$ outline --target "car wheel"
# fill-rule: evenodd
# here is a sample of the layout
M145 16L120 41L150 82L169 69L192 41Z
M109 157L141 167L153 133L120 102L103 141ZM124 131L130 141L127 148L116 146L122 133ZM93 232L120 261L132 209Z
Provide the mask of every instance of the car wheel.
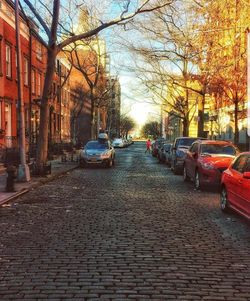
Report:
M174 174L177 175L178 174L178 170L176 166L176 164L174 161L172 169Z
M196 190L200 190L201 188L200 173L199 174L198 169L195 174L194 185Z
M228 212L230 211L227 193L226 187L224 186L221 191L220 198L220 207L223 212Z
M190 178L187 173L186 167L184 164L183 173L183 178L185 182L187 182L191 179Z
M79 165L81 168L85 168L86 167L86 163L84 162L85 161L80 159L79 161Z

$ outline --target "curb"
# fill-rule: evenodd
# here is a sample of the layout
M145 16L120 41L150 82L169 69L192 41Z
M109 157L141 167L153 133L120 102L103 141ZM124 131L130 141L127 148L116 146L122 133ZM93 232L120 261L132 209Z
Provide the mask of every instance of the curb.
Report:
M24 189L20 191L11 196L0 202L0 207L5 204L13 200L14 200L20 196L29 192L29 189Z
M47 178L43 178L32 184L31 184L29 188L24 189L9 197L4 200L0 203L0 209L1 207L1 206L9 202L14 200L36 188L41 186L58 178L62 177L68 173L69 172L71 172L79 167L80 166L75 166L68 169L53 175L49 175Z

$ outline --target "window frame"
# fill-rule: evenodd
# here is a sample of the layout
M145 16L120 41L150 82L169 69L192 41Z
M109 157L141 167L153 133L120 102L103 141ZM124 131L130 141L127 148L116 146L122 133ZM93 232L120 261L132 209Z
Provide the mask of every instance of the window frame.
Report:
M3 38L1 34L0 36L0 76L3 76L3 68L2 53L2 42Z
M40 72L37 72L37 85L36 83L37 91L37 96L39 96L40 98L41 94L41 89L42 75Z
M24 67L24 71L23 69L24 78L23 82L25 86L28 86L29 82L29 59L26 57L25 56L23 61Z
M40 61L42 61L43 58L42 45L41 43L37 41L36 52L36 58Z
M192 153L198 153L199 149L199 143L198 142L194 142L190 147L189 151ZM196 150L195 151L193 150L196 146Z
M237 164L242 160L246 159L245 158L247 159L245 160L248 160L248 156L243 154L244 155L239 156L233 164L231 168L232 170L241 174L245 173L244 172L244 171L247 161L246 161L245 162L243 166L241 172L240 170L235 168L235 165L238 166Z
M250 172L250 156L247 156L247 158L244 168L244 172ZM249 163L249 170L246 170L246 169L248 166Z
M12 69L12 46L8 43L6 41L5 48L5 60L6 74L6 78L11 79L12 79L12 72L13 74ZM9 49L9 56L7 56L7 49ZM8 57L10 61L7 61ZM9 70L9 74L8 72Z
M36 93L36 71L33 67L31 70L31 92L34 96Z

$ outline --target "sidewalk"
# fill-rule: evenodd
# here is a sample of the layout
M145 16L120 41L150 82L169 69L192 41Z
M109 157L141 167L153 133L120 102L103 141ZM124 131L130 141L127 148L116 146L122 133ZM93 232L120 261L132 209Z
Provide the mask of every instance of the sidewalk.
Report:
M40 177L36 176L32 177L30 182L24 183L19 183L15 182L15 192L5 192L6 179L7 175L6 173L2 174L0 174L0 206L9 201L16 198L21 195L28 192L30 190L45 183L57 178L58 177L74 169L78 166L78 162L61 162L61 158L56 160L50 161L48 162L51 163L51 174L47 176L43 177Z

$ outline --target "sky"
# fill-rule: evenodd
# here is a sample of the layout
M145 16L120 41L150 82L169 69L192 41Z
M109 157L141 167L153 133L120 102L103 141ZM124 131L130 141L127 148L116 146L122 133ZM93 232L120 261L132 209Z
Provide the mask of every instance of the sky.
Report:
M107 43L107 50L111 58L111 73L118 76L121 84L121 91L122 113L131 116L136 122L139 128L149 120L152 120L152 115L159 121L159 107L149 103L152 102L152 95L145 92L145 88L143 87L141 82L133 71L129 71L130 67L134 65L135 57L130 57L133 55L121 44L126 44L127 40L136 39L140 38L134 34L135 32L126 31L120 26L115 26L112 28L108 29L101 33L101 34L105 39ZM119 14L120 9L118 4L113 4L109 17L120 15Z

